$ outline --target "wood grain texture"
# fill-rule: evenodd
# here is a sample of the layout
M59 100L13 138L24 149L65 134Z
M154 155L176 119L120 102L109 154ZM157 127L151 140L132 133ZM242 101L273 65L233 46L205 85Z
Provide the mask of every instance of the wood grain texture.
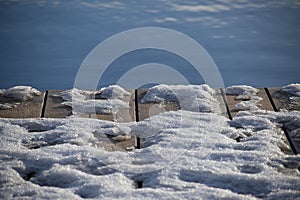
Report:
M25 101L20 101L15 99L2 96L0 96L0 103L3 104L7 103L9 104L13 104L16 106L15 107L7 109L1 109L0 112L0 117L7 118L39 118L41 113L44 96L44 91L42 94L38 96L34 96L33 99L32 99Z
M46 101L44 117L47 118L65 118L68 116L72 115L72 111L71 107L62 104L63 101L64 102L63 98L62 98L59 96L62 91L56 90L50 90L52 91L48 91L47 101Z

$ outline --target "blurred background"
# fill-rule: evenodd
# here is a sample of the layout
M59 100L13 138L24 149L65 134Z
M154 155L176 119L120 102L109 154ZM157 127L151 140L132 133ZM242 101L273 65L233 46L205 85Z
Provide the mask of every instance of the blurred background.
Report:
M30 85L42 90L49 89L68 89L73 87L74 78L81 63L91 50L102 41L115 34L129 29L148 26L170 28L188 35L201 44L214 60L220 71L226 86L238 84L245 84L257 87L274 87L281 86L291 83L300 82L300 0L259 0L214 0L210 1L198 0L188 0L184 1L176 0L126 0L122 1L86 0L63 1L23 0L0 0L0 88L6 88L16 85ZM119 76L132 67L147 63L161 63L173 67L187 76L191 77L191 84L198 84L205 83L196 76L193 80L194 70L187 61L171 53L163 51L149 49L131 52L116 60L105 73L104 78L100 80L99 87L114 84Z

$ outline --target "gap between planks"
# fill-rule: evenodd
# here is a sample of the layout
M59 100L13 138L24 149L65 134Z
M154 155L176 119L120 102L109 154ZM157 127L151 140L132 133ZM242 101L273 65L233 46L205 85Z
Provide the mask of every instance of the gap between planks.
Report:
M283 131L291 148L294 154L296 155L300 152L298 152L292 139L290 136L288 131L284 125L283 124L282 129ZM268 88L264 88L267 94L269 100L272 106L274 111L277 112L279 112L279 110L276 106L272 97Z

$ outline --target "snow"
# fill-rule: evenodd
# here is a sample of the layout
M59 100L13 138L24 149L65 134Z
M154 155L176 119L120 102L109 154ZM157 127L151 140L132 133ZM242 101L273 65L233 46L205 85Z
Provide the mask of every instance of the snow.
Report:
M300 97L300 84L290 84L286 86L281 89L281 91L288 93L291 95L295 96Z
M74 115L95 113L100 114L115 114L118 110L123 109L129 108L129 102L125 99L131 96L131 94L119 86L115 85L110 86L102 88L98 91L94 91L82 90L75 88L61 92L60 94L54 96L61 96L65 101L61 104L69 106L73 108L73 113Z
M120 123L87 118L71 117L63 119L14 119L0 118L0 198L7 199L17 198L44 199L80 199L84 198L107 199L258 199L297 199L300 195L300 155L291 155L284 153L290 151L290 147L285 142L282 126L293 131L292 137L299 141L300 119L300 111L282 112L276 112L253 109L245 111L240 111L232 121L216 112L199 112L184 110L165 112L139 122ZM145 97L143 101L151 102L174 101L183 96L184 87L188 92L186 96L193 95L196 101L213 101L209 105L215 105L214 92L207 86L161 86L154 86ZM142 148L127 152L116 151L108 152L95 144L102 143L108 143L112 141L106 136L112 136L117 140L122 140L132 136L138 136L142 138ZM74 90L77 97L84 101L89 101L89 95L82 91ZM136 181L143 181L143 188L136 189ZM235 141L237 137L242 138L240 142ZM251 100L259 100L253 95ZM164 97L162 90L167 92Z
M166 102L168 103L173 102L178 102L182 110L192 111L199 112L209 112L220 113L221 111L220 105L219 101L215 98L216 92L211 88L205 84L203 85L161 85L155 86L149 89L146 94L141 101L143 103L149 103L153 102L157 103Z
M101 88L100 91L95 94L95 95L99 94L99 98L100 97L104 99L122 99L127 96L130 96L131 94L121 87L117 85L112 85L108 87Z
M235 107L240 110L258 110L259 108L257 106L258 103L264 99L258 96L252 96L250 100L246 101L242 101L236 104Z
M235 86L231 86L226 88L226 94L233 95L237 95L239 96L235 99L241 99L246 100L250 99L253 95L257 94L259 90L250 86L244 85L239 85Z
M0 94L2 93L3 96L13 98L17 100L24 101L32 99L35 96L41 95L41 92L36 89L29 86L15 86L6 90L2 90Z
M124 108L129 108L129 106L128 102L125 102L121 100L116 99L112 99L108 100L89 100L70 102L63 102L64 105L67 105L77 109L73 110L73 114L78 114L82 113L87 114L91 113L104 114L111 114L117 112L119 109Z

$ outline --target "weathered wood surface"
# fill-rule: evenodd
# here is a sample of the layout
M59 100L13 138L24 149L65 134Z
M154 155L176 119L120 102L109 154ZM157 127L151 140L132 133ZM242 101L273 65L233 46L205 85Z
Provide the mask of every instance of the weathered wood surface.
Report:
M0 95L0 103L3 104L7 103L8 104L14 104L15 107L7 109L0 109L0 117L7 118L39 118L41 114L44 96L44 92L42 94L38 96L34 96L33 99L28 100L26 101L22 101Z
M71 107L62 104L63 101L64 102L63 98L59 96L62 91L56 90L51 90L53 91L48 91L48 93L46 97L45 109L44 116L42 117L49 118L65 118L68 116L72 115L72 111Z

